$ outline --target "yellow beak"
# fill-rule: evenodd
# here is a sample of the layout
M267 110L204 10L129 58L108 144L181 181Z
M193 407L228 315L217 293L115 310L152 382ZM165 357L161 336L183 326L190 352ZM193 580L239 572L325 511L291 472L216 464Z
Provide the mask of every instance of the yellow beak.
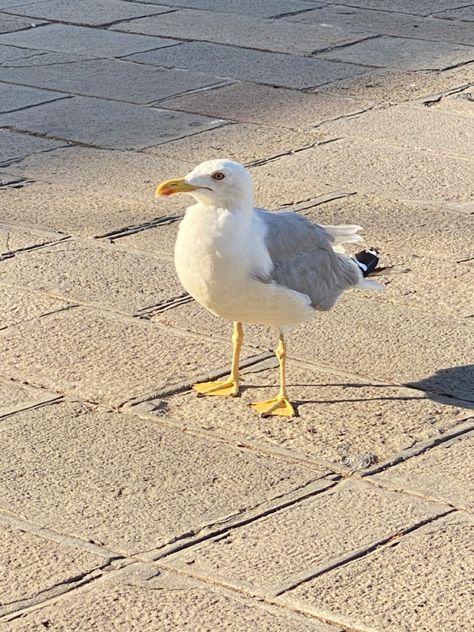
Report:
M155 197L164 196L168 196L172 195L176 193L185 193L190 192L199 188L193 185L187 183L184 178L179 178L165 181L158 185L155 191Z

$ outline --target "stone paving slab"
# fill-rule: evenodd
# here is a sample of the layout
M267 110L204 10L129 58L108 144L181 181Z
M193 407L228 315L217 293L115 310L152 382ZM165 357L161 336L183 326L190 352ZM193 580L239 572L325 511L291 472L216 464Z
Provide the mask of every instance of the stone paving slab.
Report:
M355 292L342 298L332 312L318 313L314 319L298 326L287 337L289 357L295 358L375 380L386 380L391 384L413 383L418 388L432 392L430 396L436 399L436 393L442 393L472 402L474 398L472 384L474 367L466 364L466 350L474 347L474 330L471 319L457 320L399 306L378 302L375 310L373 300ZM159 321L169 326L177 326L191 332L205 332L209 335L225 334L226 322L214 316L202 308L191 303L168 311L159 316ZM275 347L275 334L262 327L254 327L249 331L248 342L266 349ZM413 352L413 338L417 339L417 353Z
M0 418L13 413L18 410L24 409L53 400L56 396L52 393L9 381L0 378Z
M166 3L169 7L178 8L189 8L211 10L220 13L225 13L249 15L257 17L275 17L287 13L291 13L308 9L308 5L307 1L297 0L261 0L257 3L252 0L219 0L218 6L213 0L167 0ZM154 4L159 4L160 0L147 0L147 3ZM312 4L310 8L314 6L313 0L311 0ZM317 3L322 6L324 2Z
M147 200L139 199L135 201L126 196L107 194L92 194L79 187L65 187L55 183L51 184L39 182L27 186L21 189L11 189L0 191L0 199L2 206L2 216L7 221L15 223L19 222L82 235L97 236L132 225L138 225L164 215L172 209L173 205L158 205L149 193Z
M427 497L449 503L457 507L474 511L474 484L472 475L474 452L474 435L472 432L442 444L415 457L390 468L378 475L374 476L376 480L394 487L407 489Z
M103 401L115 406L138 396L154 393L185 381L195 382L197 376L207 375L230 364L230 345L218 344L204 338L178 334L141 320L81 307L55 314L0 332L0 348L4 376L25 381L56 391L64 392L91 401ZM244 350L243 358L256 354L251 350Z
M450 154L472 159L474 154L470 149L474 144L474 126L471 119L462 114L421 105L417 107L407 106L397 106L392 108L371 110L354 118L327 123L323 128L333 137L342 137L379 139L384 142L404 146L428 150L438 154ZM411 134L405 134L408 127ZM434 129L438 130L436 134L432 134ZM474 113L474 102L471 107Z
M0 34L20 31L33 28L31 27L39 26L46 23L45 21L41 21L23 18L11 15L7 15L1 12L0 17Z
M474 166L472 161L446 155L440 155L412 148L408 149L366 139L342 139L288 156L284 156L277 161L253 169L254 182L258 188L257 204L273 206L276 189L281 204L313 198L321 193L324 184L331 186L332 190L355 191L388 198L425 203L434 202L446 205L447 200L454 202L472 202L474 198L474 187L473 182ZM294 183L294 175L298 173L298 187Z
M50 20L89 26L101 26L108 25L119 20L127 20L148 15L157 14L170 11L169 7L131 2L126 2L122 0L82 0L78 3L65 0L48 0L40 2L29 2L21 6L14 6L5 12Z
M472 86L456 94L451 95L444 98L440 99L439 103L436 103L436 109L446 110L451 113L455 112L472 117L474 114L474 89ZM473 73L473 83L474 81L474 71Z
M33 230L26 226L6 224L0 223L0 260L17 252L27 249L40 246L58 240L63 239L65 235L49 231Z
M138 255L118 246L114 246L96 242L74 240L60 243L20 256L4 261L0 271L0 278L3 283L32 290L37 289L68 300L95 304L122 312L132 314L146 307L168 301L173 298L182 295L184 291L177 278L172 261L142 254Z
M386 35L398 38L411 38L422 41L432 41L430 45L424 44L424 49L436 51L437 43L450 42L456 44L451 50L456 50L458 44L474 45L474 34L469 25L460 21L453 22L443 21L436 18L427 18L389 11L352 8L342 5L335 5L317 9L284 18L286 20L314 24L326 23L332 27L349 28L354 32L362 31L366 33L371 32L378 35Z
M435 6L432 0L416 0L416 4L411 0L392 0L388 1L382 0L346 0L345 4L352 7L356 7L368 9L374 9L378 10L386 8L389 12L398 12L423 16L428 16L435 12L444 11L466 3L461 0L437 0Z
M451 630L455 632L464 632L474 625L472 605L472 583L474 579L473 518L461 513L456 513L426 526L391 543L368 556L341 567L302 585L281 598L284 603L297 608L336 620L344 627L353 627L365 630L379 629L385 632L397 632L410 629L425 632L436 630Z
M304 88L315 87L339 79L357 76L367 71L365 67L300 56L266 52L204 42L191 42L167 49L156 50L130 55L128 59L139 62L158 66L184 68L232 79L250 81L282 87L293 88Z
M263 632L343 632L339 626L329 626L313 618L308 618L285 609L267 606L234 593L226 592L167 571L160 571L144 566L140 567L135 566L111 577L99 586L64 598L59 602L47 605L39 611L30 613L6 624L6 629L16 632L29 632L40 629L51 623L60 630L74 630L78 632L90 632L92 626L96 632L109 632L111 628L138 632L146 629L170 632L179 629L203 632L225 628L226 632L240 632L249 629L249 625Z
M26 290L15 285L9 286L3 283L3 276L0 275L0 331L8 327L27 321L35 320L45 314L52 313L67 307L69 303L56 297L34 291Z
M254 592L274 594L297 580L358 551L366 549L374 544L416 524L440 514L447 509L442 505L425 502L390 492L383 491L360 481L347 481L312 498L221 536L200 544L168 558L165 563L180 569L187 568L191 563L193 574Z
M153 16L120 23L111 27L112 30L174 38L191 41L203 41L261 50L284 53L310 54L316 51L356 42L368 37L371 33L355 33L348 29L329 29L319 25L295 24L281 20L270 21L253 16L219 13L214 10L207 11L182 9L165 15Z
M2 64L6 62L25 59L41 54L41 51L33 50L19 47L11 45L0 45L0 63Z
M116 240L114 242L121 245L139 250L172 256L174 252L174 247L176 239L179 221L173 221L171 222L162 224L155 228L138 232L132 234Z
M89 56L114 57L155 49L175 43L174 40L124 33L114 32L101 29L71 25L57 24L47 24L34 30L22 31L8 34L0 35L0 43L33 49L80 54L85 54Z
M3 571L0 577L0 592L2 596L0 603L0 616L5 614L19 606L21 602L35 597L40 593L75 576L88 573L106 563L103 557L56 543L29 533L11 528L0 514L0 558Z
M78 57L74 58L69 55L60 56L54 52L31 60L32 64L24 63L22 68L12 66L0 68L0 80L58 90L78 95L106 98L138 104L149 103L191 90L222 83L222 81L207 75L183 71L159 69L154 67L117 60L104 59L96 60L82 60ZM52 100L51 95L63 96L59 93L49 93L50 98L42 101Z
M434 438L452 428L468 414L464 409L435 402L418 391L388 384L373 382L328 369L306 366L291 359L288 364L287 382L291 400L297 408L299 416L289 421L261 419L249 407L250 402L267 400L275 396L278 388L278 371L276 362L268 369L268 361L244 370L241 395L238 399L198 398L192 391L149 402L156 407L156 416L180 420L189 427L202 428L211 434L236 436L243 442L250 441L255 445L280 448L310 459L319 459L356 469L367 467L369 462L382 462L420 441ZM168 311L161 315L161 320L166 321Z
M443 11L436 14L436 18L443 18L451 20L461 20L470 22L474 22L474 5L470 4L472 5L466 6L460 6L459 8L455 8Z
M323 87L319 90L334 94L375 101L383 104L425 98L452 90L460 89L474 82L474 63L469 63L452 69L441 71L416 71L376 70L358 78L334 82Z
M13 127L20 130L25 130L58 138L106 148L141 149L221 125L223 121L185 113L175 113L154 108L144 108L126 103L86 97L73 97L37 106L35 111L29 110L0 115L0 125ZM133 127L129 124L133 121Z
M473 246L474 228L472 220L469 216L447 209L444 204L439 207L401 202L363 194L356 194L299 211L313 222L325 224L356 223L364 227L362 234L367 245L380 247L383 266L386 253L393 257L422 257L453 262L473 256Z
M71 403L53 405L17 414L9 427L2 431L1 480L3 504L8 510L49 528L129 554L157 548L192 530L197 531L208 525L228 518L317 479L321 474L297 465L271 459L215 442L211 442L159 423L117 413L92 411L83 405ZM84 468L84 454L92 466ZM15 472L19 467L23 474L20 481Z
M376 39L370 39L348 46L343 49L325 52L320 54L326 59L355 64L361 64L369 60L372 66L397 68L405 70L439 70L451 67L461 63L469 62L474 60L474 39L469 42L471 46L440 42L431 42L428 47L426 41L384 36Z
M8 165L9 162L20 160L32 154L40 153L44 151L49 151L53 149L65 146L64 142L17 133L3 128L0 132L1 156L1 164Z
M201 133L172 142L162 144L155 148L148 148L146 152L161 157L181 160L183 156L194 166L205 160L215 159L222 156L245 164L272 156L294 151L302 147L306 147L325 139L328 135L318 130L311 130L299 131L266 126L242 123L237 123ZM182 201L191 205L192 198ZM244 143L243 139L249 141Z
M245 123L252 123L278 126L279 130L286 127L308 130L324 120L355 113L366 108L371 104L367 100L346 98L318 93L309 94L304 92L242 82L205 92L192 93L160 102L160 107L212 116L218 116L225 119Z

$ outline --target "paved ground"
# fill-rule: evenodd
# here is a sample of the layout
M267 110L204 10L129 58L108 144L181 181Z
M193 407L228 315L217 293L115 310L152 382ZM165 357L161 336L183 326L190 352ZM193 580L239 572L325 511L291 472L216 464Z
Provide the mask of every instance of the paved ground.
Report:
M44 0L0 0L0 470L0 557L0 629L18 631L50 629L68 631L149 630L327 632L460 632L474 629L474 414L474 249L474 1L464 0L346 0L343 5L321 0ZM247 328L244 394L237 400L197 399L188 388L198 378L223 375L229 369L230 327L190 302L173 274L172 247L186 199L154 201L154 186L162 179L183 175L202 159L227 156L249 164L255 180L257 202L272 209L286 206L322 223L356 222L366 226L367 244L380 246L388 271L385 294L351 293L332 311L295 330L290 337L289 383L300 414L295 420L260 420L246 404L274 393L277 379L273 333L256 327Z

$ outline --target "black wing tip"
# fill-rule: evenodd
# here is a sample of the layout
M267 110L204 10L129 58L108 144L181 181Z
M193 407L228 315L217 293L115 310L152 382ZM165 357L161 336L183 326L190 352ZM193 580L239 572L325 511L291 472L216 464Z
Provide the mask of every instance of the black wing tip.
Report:
M361 251L355 254L354 257L358 265L362 272L364 277L369 276L372 271L376 268L379 261L379 251L376 247L371 247L371 248Z

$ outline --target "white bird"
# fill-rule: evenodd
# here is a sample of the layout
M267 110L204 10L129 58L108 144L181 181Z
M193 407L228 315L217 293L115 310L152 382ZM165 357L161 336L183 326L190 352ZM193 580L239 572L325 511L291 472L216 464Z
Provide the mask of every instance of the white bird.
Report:
M294 416L294 408L288 400L285 375L286 353L285 333L292 327L313 317L316 310L330 310L344 290L354 287L384 289L381 285L364 277L376 267L378 261L377 252L373 250L364 251L352 257L343 254L342 243L361 241L361 236L357 234L361 227L356 225L324 226L315 224L294 212L270 212L254 207L252 180L248 171L240 164L226 159L204 161L183 178L164 181L156 189L156 196L168 196L178 193L188 193L198 202L188 209L180 225L175 246L175 266L182 285L194 299L214 314L234 322L232 371L228 380L195 384L193 388L204 396L237 396L240 384L239 359L243 338L242 322L270 325L279 331L279 342L276 352L280 368L280 390L274 399L250 405L263 416L275 415Z

